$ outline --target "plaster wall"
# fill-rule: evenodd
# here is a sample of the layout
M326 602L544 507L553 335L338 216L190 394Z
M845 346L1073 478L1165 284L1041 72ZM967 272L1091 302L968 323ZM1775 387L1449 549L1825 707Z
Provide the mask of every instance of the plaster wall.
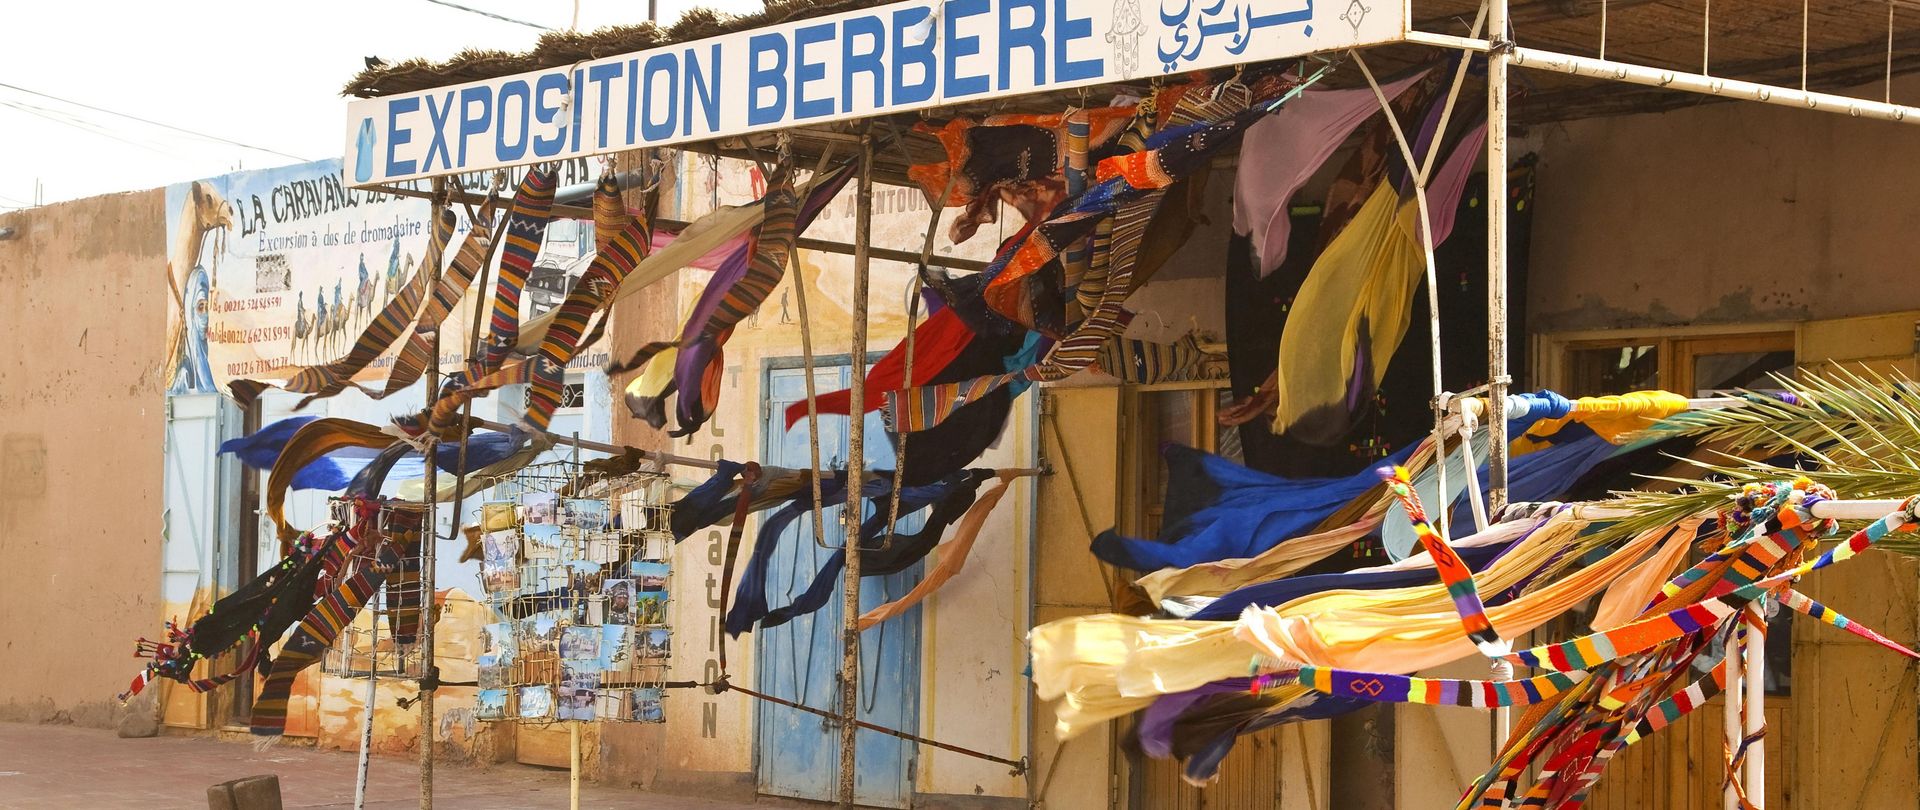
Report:
M1534 128L1540 156L1528 310L1530 332L1834 318L1920 308L1920 288L1911 282L1920 235L1913 227L1912 186L1920 171L1920 130L1915 127L1758 104L1720 103L1662 113L1575 121ZM1893 98L1908 104L1920 97L1920 76L1896 79ZM1881 95L1877 86L1852 91L1866 98Z
M0 357L0 503L0 617L0 720L70 722L90 726L113 726L122 711L113 700L138 668L130 654L134 638L159 631L164 400L162 391L167 293L163 194L159 189L85 199L0 216L0 228L16 232L0 243L0 317L15 345Z

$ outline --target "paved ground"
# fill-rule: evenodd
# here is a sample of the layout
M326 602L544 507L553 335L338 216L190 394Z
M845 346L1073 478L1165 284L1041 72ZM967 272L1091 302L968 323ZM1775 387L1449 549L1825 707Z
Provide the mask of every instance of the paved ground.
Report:
M225 742L203 737L164 736L145 739L120 739L111 731L60 726L0 723L0 808L46 810L205 810L207 786L251 775L278 774L285 808L351 808L356 760L354 754L283 745L258 753L246 742ZM503 767L484 771L460 766L445 766L436 772L436 805L457 810L529 810L568 807L567 773L526 767ZM644 806L693 810L728 810L800 806L792 803L743 804L582 785L582 807ZM373 760L367 807L388 810L418 807L419 782L416 764L384 757Z

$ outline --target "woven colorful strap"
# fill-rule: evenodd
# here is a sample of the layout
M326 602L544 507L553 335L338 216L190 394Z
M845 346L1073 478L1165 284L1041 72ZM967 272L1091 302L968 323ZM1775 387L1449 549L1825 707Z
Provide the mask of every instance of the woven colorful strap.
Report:
M1409 472L1403 467L1397 466L1379 471L1395 498L1401 504L1413 526L1416 536L1433 561L1441 581L1453 602L1467 636L1487 657L1500 657L1510 651L1510 645L1501 638L1491 625L1471 571L1457 553L1434 529L1412 485Z
M368 324L345 356L331 363L301 368L280 387L286 391L310 394L295 406L295 410L301 409L315 399L332 396L349 387L352 378L391 347L416 317L424 297L429 274L418 269L414 275ZM436 266L457 222L453 212L445 208L437 208L432 218L433 226L426 254L428 264L420 267ZM258 387L248 395L258 393Z
M1505 707L1535 703L1571 688L1588 677L1586 672L1554 672L1524 679L1494 680L1433 679L1391 674L1359 672L1310 666L1300 667L1298 678L1301 684L1320 692L1341 698L1379 702L1461 706L1482 708Z
M433 406L426 421L436 435L452 428L462 404L487 392L510 384L528 384L528 403L519 425L530 432L544 431L561 401L566 366L581 347L581 340L595 311L617 291L618 287L645 256L649 237L646 218L635 215L598 253L595 260L555 312L535 356L502 367L458 391L441 397Z
M1096 363L1101 370L1130 383L1145 384L1192 379L1203 370L1203 362L1208 355L1200 346L1196 334L1189 332L1171 343L1165 343L1119 338L1109 341L1099 350Z
M518 339L522 293L544 240L551 216L555 185L554 171L547 167L535 167L519 185L508 217L491 312L489 331L481 356L469 361L465 379L472 380L498 369Z
M378 549L379 560L362 560L349 575L336 579L334 586L317 602L269 665L261 690L253 705L251 732L259 737L284 735L290 694L298 673L319 660L325 650L354 619L399 563L397 550L390 546Z
M1784 605L1819 621L1853 634L1910 658L1920 658L1920 654L1849 618L1793 589L1788 589L1781 596L1780 600Z
M433 357L434 338L442 322L459 302L491 254L493 236L488 227L498 200L490 197L480 210L476 221L469 223L470 230L450 264L439 276L439 282L414 321L412 332L396 360L384 388L378 391L361 387L373 399L383 399L409 387L421 377ZM434 266L423 264L418 273L430 276Z

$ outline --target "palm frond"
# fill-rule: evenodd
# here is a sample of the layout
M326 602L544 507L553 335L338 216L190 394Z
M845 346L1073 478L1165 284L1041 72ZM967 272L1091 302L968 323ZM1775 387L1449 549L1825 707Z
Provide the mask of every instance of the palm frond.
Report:
M1873 371L1839 368L1823 374L1803 372L1797 378L1773 377L1783 395L1743 391L1749 402L1744 407L1685 412L1654 425L1637 437L1655 439L1687 436L1720 448L1704 459L1679 459L1698 470L1693 477L1645 476L1649 480L1680 486L1675 490L1615 492L1616 504L1632 509L1635 514L1595 533L1597 542L1610 542L1693 515L1724 509L1745 483L1790 480L1803 475L1832 488L1843 499L1903 498L1920 492L1920 385L1903 375L1888 376ZM1880 545L1890 550L1920 557L1920 542L1903 535L1885 538ZM1791 466L1755 459L1793 455Z

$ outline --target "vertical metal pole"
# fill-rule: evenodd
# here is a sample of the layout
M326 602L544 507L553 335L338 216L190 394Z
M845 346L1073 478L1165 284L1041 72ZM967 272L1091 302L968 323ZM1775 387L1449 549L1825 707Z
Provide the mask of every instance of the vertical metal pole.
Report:
M429 425L425 425L428 451L425 458L426 502L419 535L421 544L420 599L422 618L419 640L421 647L423 680L420 696L420 809L429 810L433 807L433 760L436 728L434 690L437 680L434 650L435 571L439 489L434 457L438 442ZM429 410L438 398L441 353L440 330L436 330L432 342L432 358L425 376L425 407ZM431 273L427 290L432 291L437 287L443 268L436 266L422 270ZM436 197L444 193L444 180L435 180ZM482 227L481 223L470 223L470 227Z
M1741 628L1736 628L1727 640L1723 658L1727 667L1727 683L1723 695L1723 731L1726 751L1730 754L1737 748L1741 735L1744 717L1742 697L1745 685L1742 656L1743 648L1742 640L1744 635ZM1727 810L1739 810L1740 805L1735 782L1741 775L1729 771L1723 775L1723 807Z
M1508 0L1488 0L1489 36L1493 44L1487 55L1487 207L1489 383L1488 430L1489 434L1487 510L1497 516L1507 504L1508 458L1505 406L1508 385L1507 290L1508 208L1507 204L1508 72L1512 49Z
M1508 453L1505 408L1508 385L1507 334L1507 206L1508 73L1511 50L1509 0L1487 0L1489 38L1493 44L1487 55L1487 214L1488 366L1489 395L1487 427L1489 437L1486 511L1497 516L1506 506L1508 482ZM1508 743L1510 717L1506 708L1494 711L1493 747L1496 754ZM1502 659L1494 661L1493 676L1497 679L1510 679L1513 674L1511 664Z
M373 643L363 715L360 744L357 762L354 804L354 810L364 810L366 785L369 772L374 712L377 699L377 688L378 670L377 661L378 639L378 619L375 615L373 623ZM347 649L348 667L350 672L352 650Z
M569 722L570 734L570 810L579 810L580 803L581 740L580 721Z
M1761 604L1757 601L1747 607L1748 637L1744 646L1744 725L1742 739L1753 735L1765 728L1765 652L1767 633L1766 617ZM1747 750L1742 774L1748 799L1753 806L1761 808L1765 807L1764 739L1756 739Z
M864 415L859 404L864 402L867 330L873 146L870 133L863 133L859 155L854 254L854 307L850 353L851 377L849 388L850 402L855 403L850 415L846 475L848 494L843 511L845 564L843 586L843 654L840 691L841 713L838 800L840 807L854 807L857 720L859 705L860 661L858 619L861 613L860 588L861 567L859 558L863 500L857 496L864 484Z

